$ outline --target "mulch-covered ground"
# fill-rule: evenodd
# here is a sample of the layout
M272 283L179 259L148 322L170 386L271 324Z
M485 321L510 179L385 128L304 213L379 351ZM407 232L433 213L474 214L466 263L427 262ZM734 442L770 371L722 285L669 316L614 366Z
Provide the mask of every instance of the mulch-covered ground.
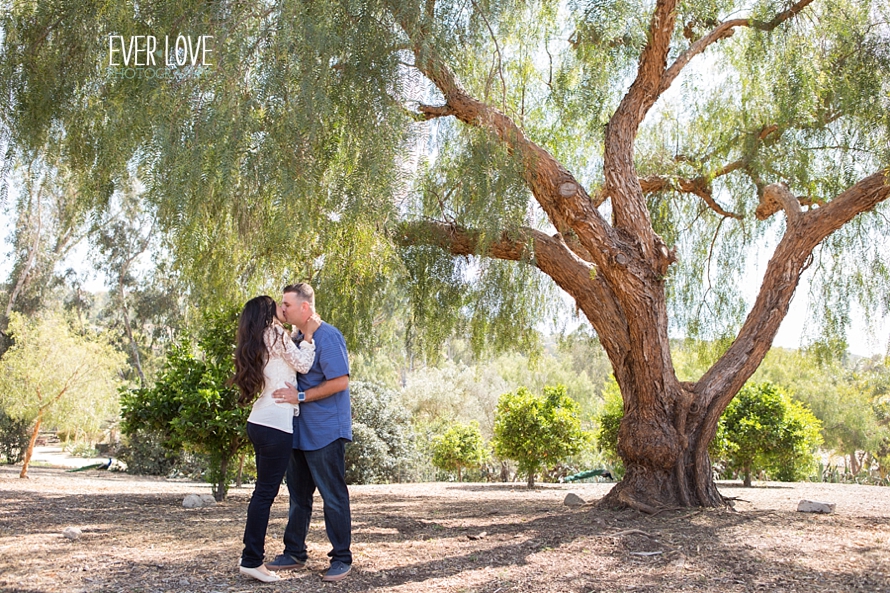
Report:
M337 584L320 582L328 549L318 500L310 538L309 570L285 573L279 583L265 584L243 578L236 572L250 487L231 490L227 501L209 508L184 509L181 501L187 493L210 493L208 485L96 471L69 473L59 469L31 468L29 480L18 479L18 468L0 467L0 591L25 593L126 592L276 592L341 591L444 592L477 591L489 593L526 592L698 591L703 592L890 592L890 488L828 484L760 484L747 489L726 483L721 489L725 496L738 497L735 510L685 510L646 516L635 511L611 512L593 504L572 508L562 504L569 491L594 504L612 484L544 485L530 492L521 484L409 484L352 487L355 565L351 576ZM288 505L284 488L274 506L267 542L267 558L278 553ZM803 498L837 503L833 516L796 513L797 503ZM78 527L83 534L75 541L61 535L66 527Z

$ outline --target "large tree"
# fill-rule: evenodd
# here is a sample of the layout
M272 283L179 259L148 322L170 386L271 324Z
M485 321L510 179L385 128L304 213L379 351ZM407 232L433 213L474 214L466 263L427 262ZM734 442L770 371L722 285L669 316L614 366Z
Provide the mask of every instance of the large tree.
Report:
M323 313L341 325L351 344L372 345L396 303L388 289L402 279L410 286L409 344L429 356L450 332L467 324L477 345L487 337L527 345L553 285L565 291L592 325L611 363L625 404L618 446L628 472L607 499L649 512L665 505L719 505L723 500L713 481L707 451L721 414L767 353L804 271L812 266L811 288L820 291L825 342L841 346L853 291L886 306L887 256L877 240L886 222L877 208L889 196L888 0L630 0L518 1L386 0L125 3L109 0L70 0L51 3L16 3L4 14L0 90L12 102L2 119L10 142L26 149L54 145L80 177L80 194L101 204L129 176L137 175L196 298L231 298L302 275L317 283ZM213 35L210 62L149 72L110 66L115 38ZM669 331L678 330L724 345L710 368L695 382L680 382L670 356ZM749 280L761 243L774 249L762 279Z

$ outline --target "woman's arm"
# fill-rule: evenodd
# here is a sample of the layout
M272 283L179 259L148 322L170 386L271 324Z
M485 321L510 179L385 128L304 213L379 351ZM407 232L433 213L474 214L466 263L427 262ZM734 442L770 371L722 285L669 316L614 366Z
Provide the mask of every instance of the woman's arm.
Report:
M316 345L305 340L301 342L299 347L296 346L281 326L272 326L266 330L270 335L270 339L267 343L270 353L279 356L292 368L298 373L306 373L311 368L315 358Z

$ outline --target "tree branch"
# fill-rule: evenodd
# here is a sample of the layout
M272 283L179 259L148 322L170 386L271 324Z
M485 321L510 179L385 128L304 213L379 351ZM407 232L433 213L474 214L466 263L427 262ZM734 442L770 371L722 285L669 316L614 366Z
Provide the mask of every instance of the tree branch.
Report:
M41 413L59 401L65 394L74 382L76 382L79 378L81 370L86 366L86 362L82 362L77 366L73 372L67 379L61 390L48 401L38 408Z
M765 31L771 31L786 21L800 13L809 4L814 0L799 0L788 9L780 13L770 21L766 22L760 21L751 21L750 26Z
M649 28L648 41L641 55L637 76L606 128L605 138L603 195L611 196L615 228L631 236L644 264L660 279L676 259L675 254L667 248L662 238L655 233L634 165L634 145L639 126L659 95L659 84L666 67L671 38L675 24L677 0L657 0Z
M606 128L604 161L605 191L611 196L615 222L615 226L628 232L638 240L645 259L653 265L658 259L654 249L655 238L646 204L639 185L633 160L634 143L640 123L659 96L659 83L665 70L668 52L676 18L676 0L658 0L650 23L648 41L641 55L637 76Z
M725 210L714 200L711 184L712 180L739 170L749 170L749 165L762 145L776 143L783 133L777 125L767 125L755 132L747 132L743 135L756 135L747 151L738 159L719 168L712 172L690 179L651 175L639 180L643 193L652 193L671 189L697 195L716 213L726 218L742 219L743 215ZM770 198L769 205L761 204L756 213L759 219L763 220L776 212L779 208L778 202L774 202ZM680 155L676 159L690 162L694 164L699 161ZM760 180L754 181L762 195L765 187ZM708 160L713 155L709 155L702 160ZM802 198L801 204L805 203Z
M498 66L497 68L502 88L502 108L505 113L507 109L506 96L507 93L505 80L503 75L502 62L502 56L500 48L493 29L490 24L486 16L479 6L476 0L470 0L474 8L479 14L485 23L495 47L498 59Z
M396 241L402 245L434 245L453 255L464 256L475 255L528 263L533 265L552 278L561 288L574 297L607 348L613 348L617 351L627 351L629 342L628 329L624 322L625 317L619 308L617 299L605 281L597 273L596 266L582 258L574 249L580 249L576 243L573 250L559 234L554 236L526 227L503 233L496 241L485 242L480 232L447 223L426 220L403 223L398 228Z
M867 177L822 206L806 213L807 221L811 233L820 237L814 246L819 242L851 220L857 215L871 210L881 202L890 197L890 166Z
M629 131L635 136L636 130L648 111L658 98L658 84L665 71L670 44L676 19L676 0L658 0L649 28L649 40L641 55L637 77L622 100L621 105L609 124L609 128L616 128Z
M759 294L736 339L724 355L696 382L695 389L705 410L705 431L715 428L720 415L738 391L757 369L770 347L786 314L802 273L805 268L814 248L835 231L858 215L872 209L881 202L890 198L890 168L868 176L821 207L807 212L800 211L799 204L783 186L769 185L772 196L787 209L795 223L789 224L767 267ZM698 447L706 448L709 443L701 442Z
M814 0L799 0L787 10L780 13L769 22L765 22L748 19L734 19L722 23L694 43L674 61L672 65L665 71L659 86L658 95L662 94L672 83L686 65L690 62L692 58L701 53L709 46L723 39L731 37L737 27L750 27L765 31L771 31L786 21L794 17Z
M416 120L422 121L431 120L436 118L454 116L455 114L454 110L449 105L441 105L437 106L431 105L419 104L417 110L418 112L413 114Z
M800 203L791 193L786 184L770 184L764 188L759 205L755 211L755 216L760 220L766 220L780 209L784 210L789 224L794 224L800 219L801 211Z
M653 175L639 179L643 193L653 193L668 190L674 190L697 195L715 212L725 218L731 218L740 220L744 217L739 214L727 211L720 206L713 197L710 183L703 177L698 177L694 179L672 178ZM720 175L727 174L731 170L727 170Z
M445 105L430 111L432 115L441 116L447 111L465 124L491 132L514 154L520 157L523 163L522 172L524 181L555 227L561 231L571 229L594 259L600 270L610 265L617 253L623 250L623 243L594 206L585 189L550 153L527 138L513 120L496 109L471 96L459 83L454 73L433 50L424 43L422 34L412 22L410 17L394 7L393 14L414 45L415 65L444 95Z

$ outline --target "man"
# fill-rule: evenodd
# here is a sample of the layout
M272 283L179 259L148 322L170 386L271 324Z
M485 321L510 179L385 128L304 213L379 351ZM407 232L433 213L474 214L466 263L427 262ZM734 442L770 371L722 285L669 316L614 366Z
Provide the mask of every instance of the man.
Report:
M293 451L287 474L287 483L290 496L290 512L284 536L285 552L266 564L271 571L304 568L307 560L306 538L310 523L314 493L317 487L323 501L326 533L332 545L330 566L323 577L324 582L340 581L351 571L351 517L349 495L345 479L345 443L352 440L351 411L349 389L349 367L345 341L340 331L323 321L313 336L316 347L315 361L308 373L297 375L297 384L276 390L273 395L277 402L300 403L300 414L293 419ZM295 337L299 337L315 310L314 290L307 282L284 287L282 306L284 319L295 327Z

